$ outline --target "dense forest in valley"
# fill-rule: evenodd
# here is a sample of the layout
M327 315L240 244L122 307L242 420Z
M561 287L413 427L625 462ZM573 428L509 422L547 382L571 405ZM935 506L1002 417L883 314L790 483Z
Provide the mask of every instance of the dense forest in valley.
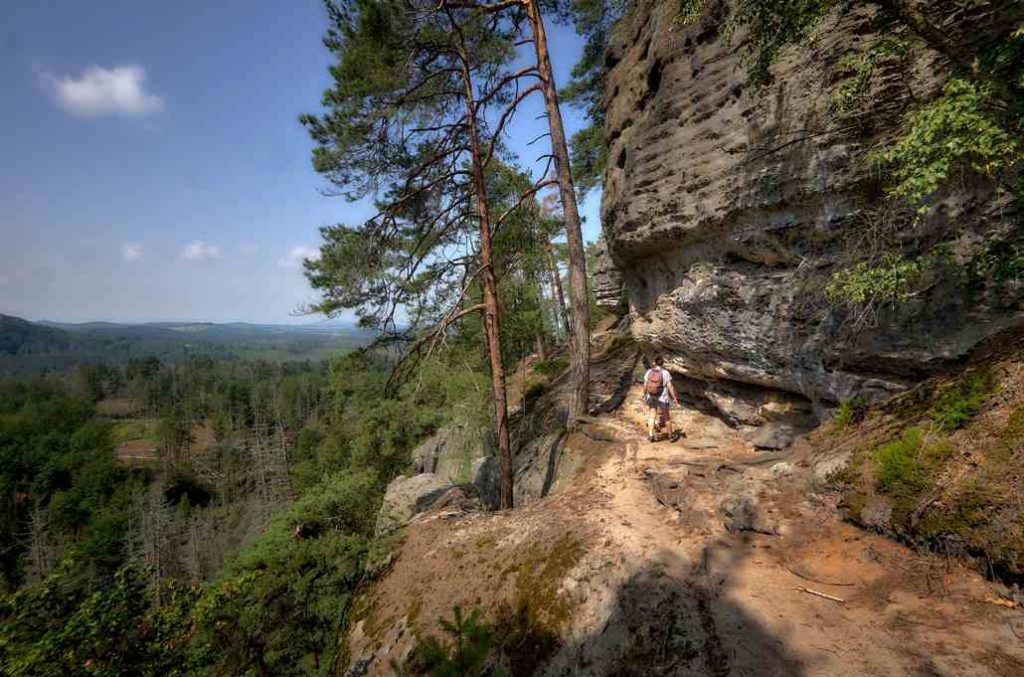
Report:
M153 355L109 362L84 360L69 369L6 376L0 383L0 457L3 597L0 606L0 656L5 674L329 674L338 658L338 642L354 593L387 555L394 537L375 538L377 511L388 481L409 468L411 448L443 425L460 425L471 445L493 434L487 373L482 365L483 325L476 317L445 330L442 342L410 360L408 338L392 337L328 360L249 360L202 349L170 359ZM547 239L559 226L558 218L534 202L534 219L510 224L496 241L497 252L517 252L503 268L498 288L503 309L501 368L511 371L526 354L542 353L539 371L564 369L568 318L563 293L565 252ZM67 354L76 356L78 333L20 322L25 331L11 360L34 355L33 347L58 345Z
M0 313L0 374L29 374L51 369L61 370L77 365L124 364L130 360L154 356L166 361L186 360L192 355L204 355L222 359L319 360L342 351L363 346L372 340L374 333L351 326L289 325L259 325L243 323L220 324L187 322L172 323L122 324L106 322L71 323L35 323Z

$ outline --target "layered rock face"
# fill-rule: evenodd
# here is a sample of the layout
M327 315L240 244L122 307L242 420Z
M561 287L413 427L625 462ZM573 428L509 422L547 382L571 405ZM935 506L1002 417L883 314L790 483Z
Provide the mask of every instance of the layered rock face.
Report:
M869 8L825 20L807 46L787 48L773 68L773 82L761 89L751 86L740 55L744 35L723 36L722 28L729 4L710 1L701 19L682 26L677 3L642 2L620 25L607 56L610 67L606 100L610 163L604 182L602 221L609 258L621 274L635 337L648 353L663 353L673 371L693 379L691 385L740 423L759 424L772 420L772 407L805 411L855 396L878 400L962 358L983 339L1021 320L1021 288L1016 282L972 296L944 280L899 305L881 304L866 317L828 305L824 290L833 271L864 257L895 231L904 253L914 257L945 242L964 252L1021 230L1017 206L989 182L964 177L939 197L933 210L921 219L885 200L878 174L864 159L865 151L895 134L911 97L923 100L941 91L942 55L923 47L876 66L869 90L860 97L861 115L852 123L834 113L836 89L852 76L840 60L877 40L878 22ZM973 25L959 24L967 39L983 34L995 15L984 14ZM606 271L601 273L601 297L615 299Z

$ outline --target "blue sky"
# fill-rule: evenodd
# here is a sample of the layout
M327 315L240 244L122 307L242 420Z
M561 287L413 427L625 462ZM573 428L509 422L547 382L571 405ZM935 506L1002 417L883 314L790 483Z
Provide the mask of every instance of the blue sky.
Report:
M319 40L326 23L320 0L249 0L105 3L58 0L44 3L11 3L0 31L0 85L5 122L0 131L0 311L32 319L138 321L171 320L309 322L291 313L311 295L298 264L302 254L318 246L318 226L361 218L368 210L319 193L325 183L309 166L310 140L296 120L299 113L315 111L328 79L329 56ZM564 83L582 45L570 28L549 27L557 81ZM535 98L510 130L513 149L540 133L540 100ZM597 235L597 195L590 196L583 205L588 240ZM564 110L569 133L582 124L575 110ZM527 162L540 153L536 146L523 154Z

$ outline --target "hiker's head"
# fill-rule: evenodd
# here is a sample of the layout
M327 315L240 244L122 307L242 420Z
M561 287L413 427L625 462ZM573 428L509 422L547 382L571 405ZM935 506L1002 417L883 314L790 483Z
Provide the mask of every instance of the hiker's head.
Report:
M655 365L659 367L663 367L664 365L664 358L661 356L657 356L655 359Z

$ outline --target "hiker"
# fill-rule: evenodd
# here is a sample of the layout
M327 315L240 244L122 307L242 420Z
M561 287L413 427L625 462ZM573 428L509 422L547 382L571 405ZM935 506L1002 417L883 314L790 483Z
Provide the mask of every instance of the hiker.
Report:
M660 356L655 358L655 363L644 375L644 400L648 408L647 429L649 442L654 442L656 427L660 428L659 423L663 423L671 440L676 441L680 434L674 431L669 409L671 401L680 404L677 393L672 383L671 374L663 367L664 359Z

